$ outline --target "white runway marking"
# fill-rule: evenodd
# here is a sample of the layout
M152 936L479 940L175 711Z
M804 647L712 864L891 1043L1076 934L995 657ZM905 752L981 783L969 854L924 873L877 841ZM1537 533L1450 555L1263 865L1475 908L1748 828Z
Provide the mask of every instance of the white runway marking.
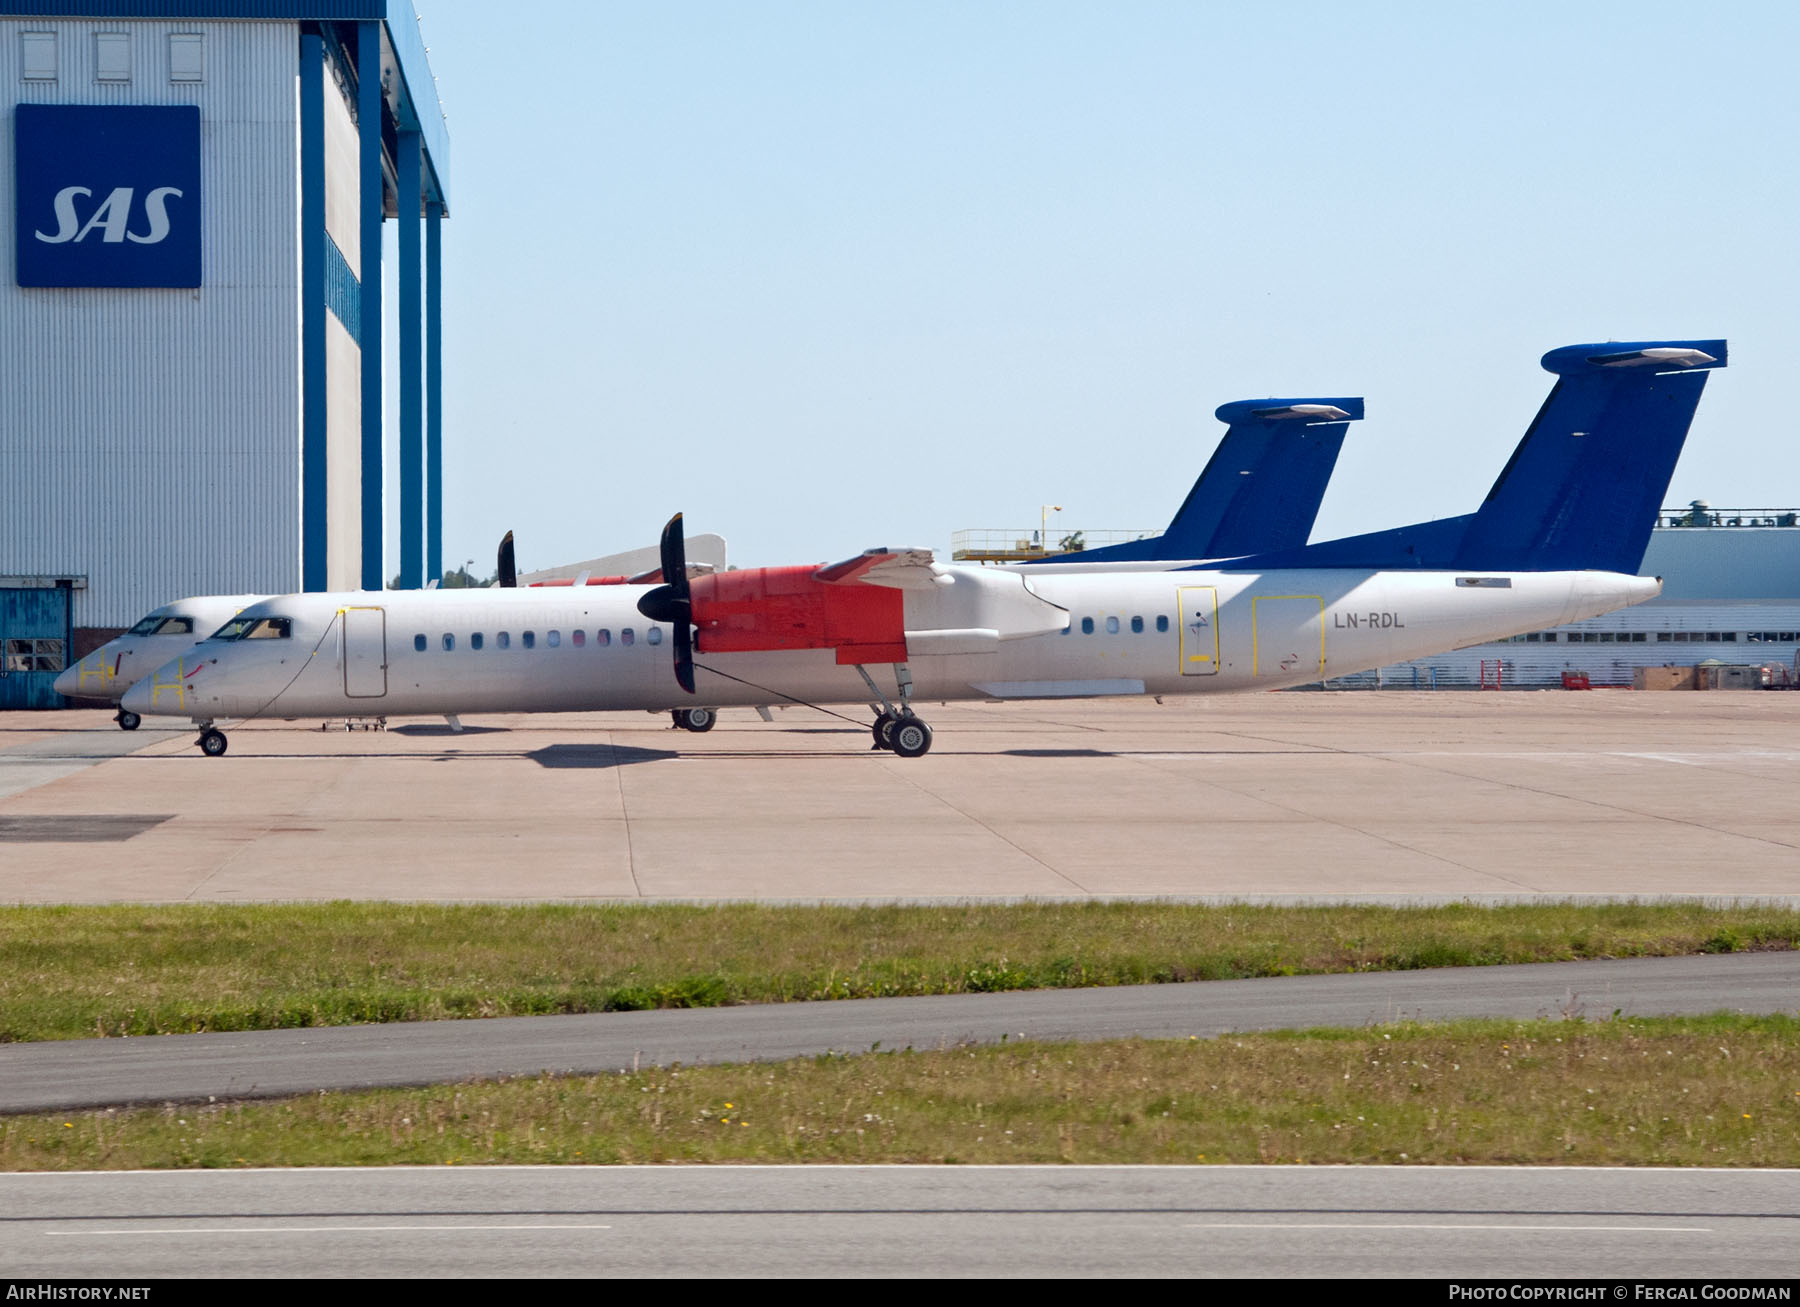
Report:
M613 1226L602 1224L498 1224L476 1225L448 1224L423 1224L419 1225L348 1225L304 1227L274 1225L243 1227L158 1227L147 1229L50 1230L43 1233L50 1237L78 1237L136 1235L180 1235L398 1232L450 1232L552 1230L611 1230Z
M1498 1224L1487 1225L1465 1224L1357 1223L1304 1223L1266 1222L1262 1223L1190 1223L1185 1228L1195 1229L1336 1230L1406 1230L1429 1231L1582 1232L1637 1233L1712 1233L1711 1227L1608 1226Z

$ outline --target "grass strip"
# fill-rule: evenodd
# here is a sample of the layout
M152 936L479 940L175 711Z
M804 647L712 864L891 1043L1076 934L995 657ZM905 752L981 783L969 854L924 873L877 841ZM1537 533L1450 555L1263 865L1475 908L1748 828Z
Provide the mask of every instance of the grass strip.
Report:
M1800 910L1633 903L1394 908L1374 906L1299 907L1091 902L940 906L427 905L335 901L323 904L15 907L0 909L0 1040L9 1041L932 994L1790 948L1800 947Z
M317 1094L291 1100L0 1118L0 1170L503 1163L1309 1163L1542 1164L1785 1167L1800 1165L1800 1023L1792 1018L1718 1016L1607 1021L1473 1022L1238 1036L1202 1041L1121 1041L1099 1044L1029 1043L571 1078L544 1077L423 1089Z

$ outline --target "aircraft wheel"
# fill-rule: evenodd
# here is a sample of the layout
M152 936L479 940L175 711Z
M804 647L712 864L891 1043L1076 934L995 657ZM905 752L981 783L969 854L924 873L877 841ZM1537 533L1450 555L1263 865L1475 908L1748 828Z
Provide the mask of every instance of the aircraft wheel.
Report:
M677 725L686 730L697 733L703 733L711 730L716 723L717 718L716 710L708 708L693 708L674 711Z
M898 756L906 758L920 757L929 751L932 741L932 731L925 723L916 718L908 717L895 724L892 733L892 750Z
M878 716L872 726L873 750L893 750L893 730L899 718L884 712Z
M122 730L132 731L138 728L141 722L140 716L136 713L120 709L115 719Z
M207 729L199 736L197 743L204 755L211 757L221 757L227 752L228 743L225 734L217 729Z

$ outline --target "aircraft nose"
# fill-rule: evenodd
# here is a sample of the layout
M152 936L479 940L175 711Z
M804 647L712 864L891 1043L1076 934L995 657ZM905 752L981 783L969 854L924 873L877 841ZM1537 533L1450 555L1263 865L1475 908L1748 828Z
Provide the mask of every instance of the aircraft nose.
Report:
M131 687L121 699L121 707L125 710L143 716L153 714L152 697L152 682L155 677L146 677Z
M53 689L57 694L68 697L76 697L79 692L80 670L80 663L69 666L53 680Z

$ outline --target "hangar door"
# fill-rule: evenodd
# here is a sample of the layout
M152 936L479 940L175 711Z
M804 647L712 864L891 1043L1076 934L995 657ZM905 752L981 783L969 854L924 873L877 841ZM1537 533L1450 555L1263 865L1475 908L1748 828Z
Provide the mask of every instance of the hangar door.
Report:
M65 587L14 587L0 579L0 709L60 708L65 700L52 689L56 676L65 668L70 634L70 590Z
M356 607L343 610L344 675L346 697L379 697L385 695L387 686L385 646L385 610L378 607Z

